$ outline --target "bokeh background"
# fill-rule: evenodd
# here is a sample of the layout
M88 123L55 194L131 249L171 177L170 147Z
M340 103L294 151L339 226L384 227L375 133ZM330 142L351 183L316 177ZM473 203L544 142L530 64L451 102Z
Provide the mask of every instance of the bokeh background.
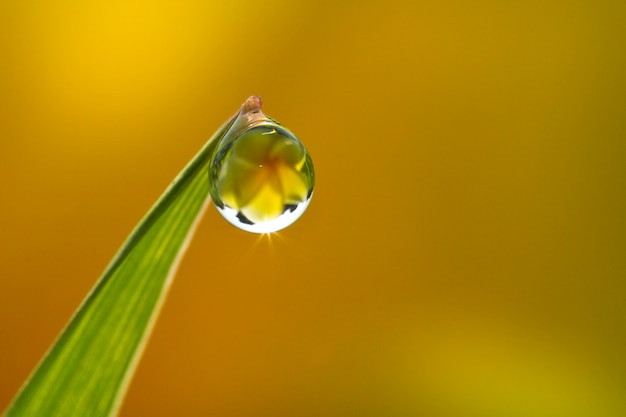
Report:
M268 239L238 231L210 208L185 258L121 411L123 416L626 416L626 3L620 1L394 1L107 1L1 1L0 19L0 409L4 409L137 222L208 137L252 94L263 96L265 112L296 132L312 154L317 174L317 191L306 214L292 227Z

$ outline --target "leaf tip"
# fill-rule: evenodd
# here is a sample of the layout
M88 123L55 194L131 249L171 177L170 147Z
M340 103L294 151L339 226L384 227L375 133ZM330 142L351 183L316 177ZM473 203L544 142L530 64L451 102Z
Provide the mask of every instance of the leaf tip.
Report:
M242 104L241 109L241 113L244 114L254 112L259 112L261 109L262 105L262 101L260 97L258 96L251 96Z

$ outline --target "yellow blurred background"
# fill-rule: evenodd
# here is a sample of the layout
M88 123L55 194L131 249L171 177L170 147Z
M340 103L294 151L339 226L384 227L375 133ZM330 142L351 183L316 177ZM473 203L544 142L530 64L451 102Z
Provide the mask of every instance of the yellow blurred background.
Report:
M267 1L263 2L161 1L59 1L5 1L0 4L0 410L4 409L137 222L208 137L253 93L264 98L264 110L298 135L312 154L317 176L316 191L308 211L294 226L268 239L236 230L211 207L185 258L121 411L127 416L626 416L626 24L626 3L618 1L442 1Z

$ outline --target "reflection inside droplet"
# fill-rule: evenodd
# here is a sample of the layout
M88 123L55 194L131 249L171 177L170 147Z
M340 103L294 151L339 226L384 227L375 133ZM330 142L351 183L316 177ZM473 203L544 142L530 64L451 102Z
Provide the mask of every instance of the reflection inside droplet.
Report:
M287 227L300 217L307 207L312 195L314 183L314 173L311 158L302 144L290 131L271 121L247 129L233 138L229 138L219 145L210 165L209 174L211 196L219 212L231 223L241 229L256 233L271 233Z

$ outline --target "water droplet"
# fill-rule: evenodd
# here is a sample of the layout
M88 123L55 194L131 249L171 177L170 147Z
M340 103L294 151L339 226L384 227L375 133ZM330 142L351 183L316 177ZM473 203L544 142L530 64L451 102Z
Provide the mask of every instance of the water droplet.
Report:
M209 180L211 197L218 210L230 223L243 230L255 233L271 233L282 229L290 225L301 216L308 206L313 192L314 182L314 171L310 156L300 141L288 130L275 121L266 117L260 110L260 100L254 97L247 100L232 126L216 147L209 169Z

